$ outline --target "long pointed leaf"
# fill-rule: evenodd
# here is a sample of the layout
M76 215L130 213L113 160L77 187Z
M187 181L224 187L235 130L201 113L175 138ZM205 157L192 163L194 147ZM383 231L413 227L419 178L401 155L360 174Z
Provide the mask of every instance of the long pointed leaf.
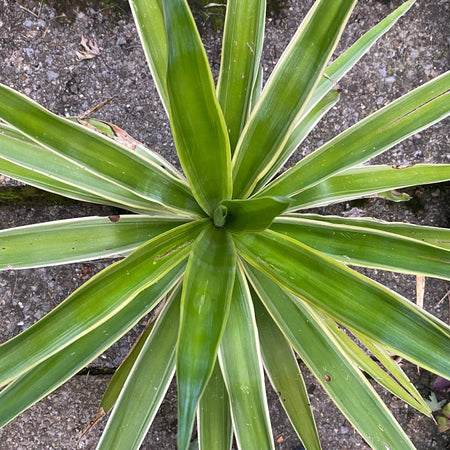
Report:
M101 178L76 164L33 142L19 133L12 132L2 127L0 131L0 159L2 174L45 190L79 200L102 204L106 204L137 212L146 213L157 211L171 211L161 205L147 200L116 184Z
M238 270L235 281L228 320L220 346L219 355L220 364L230 398L231 410L236 440L239 448L273 449L274 447L264 383L263 367L260 352L258 333L250 293L242 270Z
M180 329L177 347L177 375L178 397L178 445L180 450L184 450L188 446L198 403L213 370L216 359L218 347L224 330L228 314L235 274L235 251L231 236L227 231L217 229L210 225L196 240L189 258L183 288Z
M24 410L57 388L98 356L135 325L141 317L148 313L177 281L183 272L186 265L182 264L173 269L158 282L138 294L135 299L114 316L93 330L19 377L6 387L0 394L0 426L3 426Z
M134 299L141 291L155 283L188 255L193 241L205 225L204 220L184 225L157 237L140 247L127 258L108 267L85 283L52 311L34 325L4 344L0 345L0 385L7 383L46 359L97 327L116 314Z
M310 220L318 220L325 223L347 225L353 227L357 227L368 228L411 238L416 240L425 242L434 246L450 250L450 229L395 222L385 222L380 220L368 218L347 218L336 216L325 216L313 214L304 214L294 215L292 214L288 217L301 217Z
M218 361L217 360L214 369L200 400L197 416L198 436L200 450L231 450L233 433L229 399Z
M145 242L186 222L175 218L128 215L117 215L106 217L93 217L56 221L13 228L0 231L0 269L19 269L49 265L63 264L114 256L134 250Z
M162 0L130 0L129 2L145 54L160 97L166 110L169 111L169 104L166 80L166 75L168 56L167 36L165 26Z
M174 375L176 343L178 331L181 289L177 290L169 300L143 347L123 388L96 450L138 450L153 420Z
M258 295L274 320L302 359L334 402L358 431L374 449L382 449L399 450L414 449L413 445L366 379L343 352L331 334L324 328L320 324L311 308L294 300L293 296L285 291L278 285L253 268L245 266Z
M230 146L225 123L216 95L212 76L200 38L186 0L163 1L164 6L166 29L170 39L168 43L168 60L167 79L170 107L170 120L179 158L192 189L194 196L205 211L211 216L220 201L231 197L231 187Z
M450 251L439 248L417 240L376 230L309 220L298 217L280 217L272 224L271 229L287 236L313 248L344 263L405 273L422 274L428 276L450 279Z
M336 90L332 90L307 114L303 117L301 122L294 129L290 135L276 161L269 170L259 181L256 186L255 191L260 189L280 170L297 148L314 128L322 118L339 100L339 92Z
M326 313L342 324L397 352L408 359L442 376L450 377L450 366L448 360L448 349L450 345L450 328L445 324L394 292L301 243L272 231L235 235L236 246L243 258L298 297Z
M355 3L355 0L336 0L332 2L325 0L318 0L300 27L275 68L246 126L243 131L233 158L233 172L234 190L233 194L235 198L246 198L276 160L314 90L337 43Z
M255 293L252 294L261 344L261 349L266 371L275 390L278 394L281 404L285 410L297 434L306 448L312 450L320 450L321 447L305 384L295 356L289 343L262 304Z
M408 0L390 14L367 32L330 64L325 71L306 108L299 122L298 126L302 126L303 121L309 112L358 62L385 33L389 31L394 24L409 10L416 0Z
M312 187L321 181L346 169L363 162L379 154L412 135L428 127L441 120L450 114L450 71L410 92L397 100L359 122L304 158L295 166L258 193L258 196L281 195L293 196L308 187Z
M181 211L186 211L200 215L201 210L191 195L189 187L179 179L171 175L158 165L145 160L128 148L95 131L56 115L52 113L20 93L0 84L0 117L18 129L30 138L58 156L101 178L119 186L151 202L162 204L169 208ZM44 173L51 174L51 164Z
M395 166L367 166L346 170L339 174L326 179L318 184L293 196L290 211L304 208L323 206L333 203L347 201L375 194L406 187L446 181L450 179L450 165L441 165L420 164L399 169Z
M425 403L418 392L407 378L403 371L397 365L397 370L393 373L393 377L385 371L340 328L333 320L323 314L321 320L318 314L317 318L323 327L327 327L336 339L342 349L358 366L375 380L379 384L396 396L401 399L427 416L431 417L431 410ZM360 342L366 343L367 339L363 338ZM390 368L394 367L391 363Z
M250 108L250 102L253 86L258 73L264 33L264 25L266 4L266 0L228 0L224 31L220 73L217 88L217 95L223 112L229 135L231 149L234 150L240 134L245 124Z

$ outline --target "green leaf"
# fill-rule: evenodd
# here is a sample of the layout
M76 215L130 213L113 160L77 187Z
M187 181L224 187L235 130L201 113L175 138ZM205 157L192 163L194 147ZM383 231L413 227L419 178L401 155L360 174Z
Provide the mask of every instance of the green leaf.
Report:
M299 126L311 109L340 81L358 62L371 48L373 44L387 32L388 32L401 16L406 13L416 0L408 0L390 14L367 32L361 37L349 48L345 51L328 66L316 89L300 119Z
M321 447L304 380L298 366L296 358L290 345L255 293L252 294L254 304L264 365L273 387L279 397L280 403L285 410L299 438L307 449L320 450Z
M404 450L408 449L415 450L413 445L369 383L348 357L341 349L331 333L320 324L312 308L297 299L261 273L253 268L246 265L246 270L258 295L270 314L301 358L308 367L331 398L347 418L373 449Z
M115 256L134 250L145 242L184 223L184 220L161 216L114 215L106 217L91 217L48 222L13 228L0 231L0 270L19 269L69 263Z
M301 299L326 313L348 328L353 329L431 371L446 377L450 377L450 370L447 350L450 345L450 329L447 325L399 295L311 248L273 231L265 231L258 233L249 233L235 236L235 242L238 250L244 259Z
M92 278L68 297L52 311L35 324L4 344L0 345L0 386L5 384L27 371L102 324L125 307L142 291L160 280L164 275L188 256L192 242L205 226L205 221L197 221L176 228L153 239L140 247L125 259L110 266Z
M220 206L226 208L225 227L228 231L237 233L247 231L261 231L269 227L274 219L288 208L290 204L290 199L286 197L268 197L266 198L239 200L229 200L221 202Z
M170 298L143 347L121 392L98 446L96 450L138 450L153 420L166 393L174 374L176 341L178 332L181 291L179 288Z
M228 395L218 361L216 361L215 367L203 393L198 407L197 420L199 443L200 450L231 450L233 433L229 399Z
M236 276L228 319L219 350L219 359L226 386L229 394L235 434L238 447L244 449L270 449L274 448L264 382L263 368L258 338L258 331L255 320L251 296L242 270L238 270Z
M217 93L227 126L232 152L234 150L240 134L245 124L250 108L252 89L258 73L264 35L264 25L266 5L266 0L229 0L227 4L225 24L222 47L221 65L217 87Z
M181 264L173 269L158 282L143 291L131 302L115 315L99 326L17 378L0 393L1 410L0 415L0 426L3 426L23 411L57 388L97 357L134 326L143 316L149 312L174 285L178 281L185 269L185 264ZM107 412L107 406L104 402L105 411Z
M277 195L283 195L292 196L350 167L363 162L379 154L412 135L428 127L441 120L450 114L450 71L449 71L403 96L380 110L372 114L337 136L312 153L305 157L300 162L258 193L258 196Z
M116 125L110 123L99 119L88 118L80 119L76 117L74 118L70 117L69 119L77 122L81 124L95 129L101 133L113 138L116 141L131 149L142 158L158 165L172 175L182 180L185 180L184 175L180 172L170 163L163 157L159 154L143 145L143 144L133 138L127 133Z
M128 190L85 170L78 165L64 158L33 142L22 134L10 127L0 126L0 161L2 174L45 190L79 200L115 206L132 211L147 214L159 211L172 212L163 206L140 197ZM51 166L51 173L48 171Z
M368 228L411 238L416 240L425 242L434 246L450 250L450 229L425 226L396 222L385 222L380 220L369 218L345 218L337 216L325 216L313 214L302 214L300 215L289 215L289 217L299 217L310 220L318 220L325 223L347 225L351 227L357 227Z
M319 251L343 263L386 270L450 279L450 251L410 238L368 228L350 226L305 219L298 216L296 217L280 217L272 224L271 229Z
M350 169L329 178L291 197L293 201L289 209L294 210L328 205L337 202L347 201L388 191L406 187L446 181L450 179L450 165L441 165L419 164L406 167L388 166L384 165L376 166L367 166Z
M147 201L161 204L167 208L200 216L202 212L192 196L188 185L167 172L158 165L145 160L128 148L95 131L52 113L20 93L0 84L0 117L43 147L55 160L60 159L59 166L66 161L80 167L78 172L88 172L100 179L116 185ZM33 164L38 166L44 162L37 160L40 152L36 148L32 154L28 153L28 158L33 157L32 164L25 158L24 167L33 168ZM56 160L49 164L41 172L52 177ZM97 188L93 180L90 184L83 184L81 186ZM0 154L4 156L2 147L0 147Z
M394 369L392 376L386 372L340 328L333 320L326 316L322 315L321 325L329 330L336 339L342 349L356 364L379 384L389 391L394 395L431 418L431 412L421 398L419 394L400 367L389 357L384 359L383 362L390 360L389 368ZM364 338L360 341L365 344L369 341ZM378 355L382 352L377 352Z
M130 0L129 2L140 39L147 60L158 92L166 111L169 111L169 104L166 80L166 76L168 57L168 51L167 36L164 19L164 9L162 0Z
M412 402L413 403L407 402L424 414L431 417L431 412L425 401L406 375L403 371L400 366L384 347L378 344L375 344L363 336L355 332L355 335L361 342L374 356L391 374L402 387L408 392L410 396L416 400L416 403ZM379 383L381 382L374 376L373 378ZM401 398L403 397L400 395L394 394Z
M217 351L227 319L235 274L235 251L231 236L227 231L214 228L211 223L197 239L194 244L189 258L183 285L183 291L181 307L181 320L177 348L178 423L178 446L180 450L186 449L189 443L196 411L199 401L213 370L216 359Z
M265 175L276 160L314 90L337 43L355 3L355 0L336 0L332 2L325 0L318 0L305 19L281 58L268 81L258 102L250 117L238 143L233 159L234 198L245 198L249 196L260 179Z
M145 343L148 339L153 329L155 322L152 321L147 323L145 328L134 343L128 354L116 370L111 378L107 388L104 393L99 406L99 411L106 414L114 407L126 381Z
M167 80L170 108L170 120L178 155L195 197L205 212L211 216L220 201L231 197L230 145L223 116L216 95L212 76L200 38L186 0L173 0L169 2L163 2L167 35L171 36L168 42L168 57Z
M281 169L298 147L322 118L339 100L339 92L336 90L332 90L306 115L302 119L295 127L290 135L276 161L269 170L259 181L256 186L255 191L262 189L265 184Z

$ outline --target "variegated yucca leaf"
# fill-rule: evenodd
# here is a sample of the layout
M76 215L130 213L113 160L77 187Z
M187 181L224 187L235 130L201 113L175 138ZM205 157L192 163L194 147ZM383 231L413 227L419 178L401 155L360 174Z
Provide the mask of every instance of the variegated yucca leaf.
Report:
M355 266L450 280L450 230L441 228L317 214L301 210L372 196L403 201L406 197L391 191L420 184L449 181L450 165L419 164L409 167L370 165L369 159L450 115L450 72L441 74L360 121L321 146L278 177L280 169L341 97L335 85L415 2L406 1L329 63L357 0L316 0L264 86L262 64L266 0L227 0L220 68L216 84L187 0L130 0L130 5L154 81L170 122L182 171L110 123L90 118L61 118L5 85L0 85L0 173L42 189L77 200L112 206L128 212L104 217L83 217L0 230L0 270L24 269L114 257L122 258L86 282L50 313L0 347L0 423L1 427L73 376L129 330L150 311L158 311L112 379L99 406L99 416L112 412L97 448L107 450L139 449L173 378L178 388L178 448L188 450L195 421L200 450L230 450L234 441L243 450L275 449L265 387L265 375L273 386L299 439L308 450L322 448L302 373L306 366L345 416L373 449L414 450L414 445L381 400L366 375L428 417L432 412L389 352L449 379L450 327L395 292L356 271Z

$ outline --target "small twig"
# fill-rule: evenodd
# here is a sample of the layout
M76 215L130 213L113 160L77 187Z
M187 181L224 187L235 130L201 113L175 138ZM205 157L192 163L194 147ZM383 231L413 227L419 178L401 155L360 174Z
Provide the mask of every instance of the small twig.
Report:
M39 5L39 9L37 14L31 10L19 4L18 6L23 10L31 14L37 18L39 18L42 11L43 1L44 0L41 0L40 4Z
M78 115L78 119L82 120L86 118L92 114L96 112L112 101L117 95L113 95L115 96L106 99L101 102L90 109L86 111L79 116Z
M18 276L16 271L15 276L15 280L12 292L11 291L10 300L12 301L14 297L17 285L17 282Z

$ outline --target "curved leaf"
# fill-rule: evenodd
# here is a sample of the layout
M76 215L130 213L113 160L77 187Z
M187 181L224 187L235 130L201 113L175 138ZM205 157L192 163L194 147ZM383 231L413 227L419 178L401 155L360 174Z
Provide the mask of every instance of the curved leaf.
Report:
M377 219L367 218L347 218L336 216L325 216L313 214L290 214L289 217L299 217L310 220L318 220L325 223L347 225L353 227L357 227L368 228L411 238L416 240L425 242L434 246L450 250L450 229L395 222L385 222Z
M280 217L272 224L271 229L298 241L344 263L405 273L422 274L428 276L450 279L450 251L440 248L409 238L377 230L323 222L295 217Z
M165 16L166 32L170 37L168 44L168 57L167 80L170 108L170 120L178 155L195 197L206 213L211 216L220 201L231 197L231 188L230 145L223 116L215 92L213 80L204 49L186 0L163 1Z
M290 345L255 293L252 294L254 304L264 365L273 387L277 393L281 404L285 410L297 434L306 448L312 450L320 450L321 447L304 380L299 368L296 358Z
M186 449L189 443L196 411L199 401L213 370L219 345L227 319L235 274L235 251L231 236L227 231L214 228L211 223L200 235L194 244L189 258L183 285L183 291L181 307L181 318L177 349L178 422L178 446L180 450Z
M450 368L447 349L450 345L450 328L444 323L394 292L301 243L272 231L235 235L234 239L238 250L244 259L277 282L284 288L315 307L323 311L350 329L354 329L374 341L382 344L415 363L445 377L450 377Z
M4 389L0 393L1 410L0 415L0 426L3 426L23 411L57 388L97 357L128 331L161 300L167 291L171 289L181 276L185 268L185 264L182 264L173 269L158 282L138 294L135 299L115 315L96 328L17 378Z
M166 111L169 111L169 104L166 80L166 75L168 58L167 37L164 20L164 16L162 0L129 0L131 9L143 49L159 94Z
M321 323L322 327L326 327L333 335L341 348L350 358L355 363L378 383L394 395L429 417L432 416L431 410L422 399L419 393L408 379L406 375L392 358L384 358L383 362L391 361L387 368L394 369L393 373L389 374L385 371L355 342L331 319L323 314L321 318L317 314L317 318ZM363 337L360 341L367 346L368 340ZM380 350L377 355L382 354Z
M107 137L70 120L57 116L20 93L0 84L0 95L2 99L0 106L0 117L18 129L34 141L45 147L47 151L66 161L78 166L82 172L90 172L98 178L105 180L151 202L161 204L168 208L178 211L186 211L191 214L202 215L201 210L193 198L188 185L164 170L158 165L145 160L131 150L121 145ZM53 166L49 164L43 173L51 176Z
M304 118L315 105L346 75L383 35L390 30L399 18L403 16L415 2L417 0L408 0L363 35L349 48L345 51L330 64L325 71L306 108L298 124L301 125Z
M217 85L217 95L223 112L229 135L231 148L233 152L250 110L250 105L252 90L257 76L263 41L266 0L229 0L227 4L219 78Z
M276 160L314 90L337 43L355 3L355 0L336 0L332 2L325 0L318 0L303 22L272 73L255 108L252 113L242 133L233 158L233 198L245 198L249 196L257 183L265 174Z
M183 220L160 216L115 215L106 217L91 217L48 222L13 228L0 231L0 269L18 269L70 263L107 257L118 256L124 252L132 251L145 242L184 223Z
M171 297L162 312L144 345L132 369L122 390L96 450L135 450L139 448L155 416L171 382L175 369L175 357L176 341L178 332L181 290L179 288Z
M230 200L221 202L221 206L226 208L225 228L229 231L233 232L256 231L261 231L269 227L274 218L286 210L290 204L290 198L274 197L268 197L266 198L239 200Z
M262 189L265 184L281 169L298 147L323 117L339 100L339 92L336 90L332 90L307 114L301 120L295 127L291 133L276 161L269 170L259 181L256 186L255 191Z
M363 162L379 154L412 135L428 127L441 120L450 114L450 71L449 71L405 95L359 122L304 158L296 165L259 192L257 196L287 195L292 196L350 167Z
M45 190L79 200L115 206L132 211L144 213L159 211L171 212L168 209L156 203L148 201L126 189L101 178L64 158L33 142L25 136L17 132L12 132L1 126L0 133L0 158L2 174ZM51 173L48 171L51 166Z
M377 449L404 450L409 449L414 450L414 446L366 379L342 350L327 329L322 327L311 307L300 302L263 274L251 267L246 266L246 270L258 295L272 317L296 351L334 402L372 448Z
M318 184L291 197L293 201L289 209L292 211L297 209L324 206L333 203L347 201L387 191L406 187L446 181L450 179L450 165L441 165L420 164L402 168L395 166L367 166L350 169L326 179Z
M12 339L0 346L0 385L4 385L99 326L125 307L142 291L155 283L174 267L187 257L190 251L192 242L206 225L203 220L178 227L153 239L140 247L125 259L112 265L93 277L39 321Z
M250 293L242 270L238 268L235 280L228 319L220 345L219 354L219 359L224 379L229 395L235 435L238 447L242 449L274 449L273 441L264 382L263 368L259 345L258 334Z

